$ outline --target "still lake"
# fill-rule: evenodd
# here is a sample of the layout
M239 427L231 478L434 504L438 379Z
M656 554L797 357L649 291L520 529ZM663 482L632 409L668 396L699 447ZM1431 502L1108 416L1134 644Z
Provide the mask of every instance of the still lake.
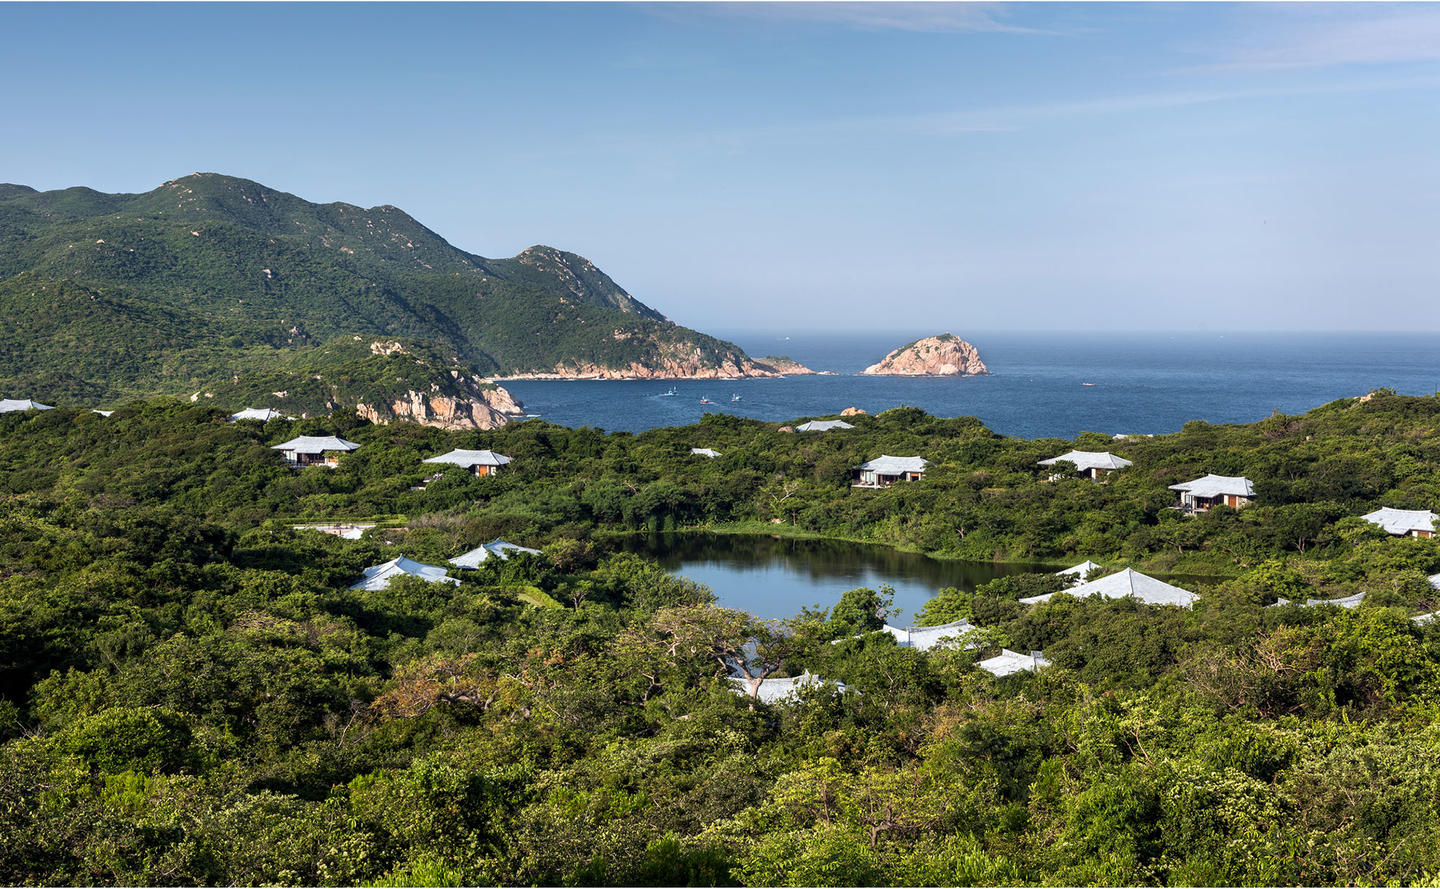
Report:
M997 577L1029 571L1055 570L1022 565L943 561L882 546L836 541L797 539L766 535L734 535L691 533L670 533L616 538L615 547L653 559L667 570L711 587L724 607L742 609L764 619L792 617L806 607L833 607L845 591L860 587L875 589L886 583L895 589L894 604L902 612L890 621L905 626L919 609L942 587L952 586L968 590Z

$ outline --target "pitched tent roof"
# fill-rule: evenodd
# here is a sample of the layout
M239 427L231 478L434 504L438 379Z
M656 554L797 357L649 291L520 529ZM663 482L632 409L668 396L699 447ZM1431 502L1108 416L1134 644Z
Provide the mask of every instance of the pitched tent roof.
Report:
M1440 590L1440 574L1429 575L1429 580L1430 584L1433 589Z
M1075 587L1064 592L1080 598L1095 595L1111 598L1134 597L1147 605L1176 605L1190 608L1198 597L1193 593L1127 568L1114 574ZM1020 599L1021 604L1035 604L1048 601L1056 594L1053 593Z
M883 475L899 475L905 473L923 473L928 465L928 460L918 456L910 457L898 457L882 454L882 456L862 464L859 469L863 471L871 471Z
M354 451L361 445L333 436L300 436L278 445L270 446L274 449L298 453L315 454L331 451Z
M835 429L852 429L856 427L842 420L813 420L795 427L796 431L802 432L815 431L829 431Z
M1172 490L1188 492L1197 497L1210 498L1226 495L1249 497L1254 497L1253 485L1250 480L1244 477L1228 477L1209 474L1202 478L1168 487Z
M803 689L829 682L805 670L800 677L767 679L761 680L756 695L757 699L767 703L775 703L795 695ZM742 676L733 676L729 679L734 689L743 695L748 695L750 686L748 680ZM848 686L839 682L833 682L842 693Z
M512 458L497 453L487 449L478 450L455 449L445 454L424 459L423 463L442 463L451 464L467 468L478 466L500 466L512 462Z
M511 553L519 552L539 554L540 550L520 546L497 538L497 539L449 560L449 564L462 568L478 568L479 564L487 560L493 556L503 561L508 559Z
M1071 462L1081 471L1093 469L1116 470L1132 465L1132 461L1121 458L1107 452L1093 452L1072 450L1060 456L1039 461L1037 465L1050 466L1063 461Z
M232 422L243 420L257 420L263 422L278 418L295 419L291 417L287 417L274 409L267 409L248 408L231 415L228 419Z
M361 579L350 586L350 589L385 590L396 577L407 576L417 577L428 582L445 582L458 584L459 580L447 576L445 568L421 563L401 556L381 564L366 568Z
M694 455L704 456L708 458L715 458L721 456L720 452L710 448L690 448L690 454Z
M92 412L108 418L115 412L112 410L106 410L92 409Z
M913 647L922 651L927 651L939 644L944 640L962 637L969 631L976 628L969 621L963 620L935 626L902 628L884 625L883 630L895 638L897 645L904 647ZM965 647L973 648L973 644Z
M1087 575L1095 569L1103 567L1091 561L1088 560L1082 563L1054 573L1058 576L1070 576L1072 579L1072 583L1082 583Z
M1428 510L1403 510L1384 507L1361 517L1365 520L1381 527L1388 533L1395 535L1404 535L1413 530L1435 531L1436 514Z
M1424 625L1434 622L1440 614L1440 611L1437 611L1412 617L1412 621L1418 624Z
M0 413L34 410L48 410L53 409L53 406L41 404L30 399L0 399Z
M1307 599L1302 607L1333 606L1348 609L1357 608L1361 603L1366 595L1363 591L1351 596L1328 600L1322 599ZM1282 597L1269 607L1276 607L1293 604L1300 605Z
M1001 654L978 662L977 666L998 677L1004 676L1023 671L1033 671L1041 667L1049 666L1050 662L1038 651L1033 651L1028 654L1017 652L1002 648Z

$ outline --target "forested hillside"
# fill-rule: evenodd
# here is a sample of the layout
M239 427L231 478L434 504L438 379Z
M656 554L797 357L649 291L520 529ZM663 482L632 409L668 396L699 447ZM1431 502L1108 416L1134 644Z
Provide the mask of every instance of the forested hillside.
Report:
M0 335L0 390L89 405L135 395L183 394L284 361L285 353L352 335L418 340L455 354L471 373L492 374L590 369L670 368L674 374L766 372L736 346L674 324L630 295L584 257L538 245L510 259L488 259L459 250L397 208L312 203L241 178L195 173L143 194L103 194L83 187L47 192L11 185L0 187L0 307L9 321Z
M1118 440L1087 434L1074 441L1005 439L971 419L937 419L910 407L854 418L855 430L805 434L727 415L632 436L525 421L492 431L449 432L402 423L376 427L352 417L231 424L209 406L161 400L124 405L111 417L71 410L0 414L0 884L103 884L1152 885L1428 883L1440 869L1440 628L1412 619L1435 610L1440 541L1390 537L1356 517L1378 507L1440 507L1440 400L1380 393L1239 427L1191 423L1174 435ZM848 591L834 607L771 626L714 605L710 592L610 546L615 534L688 527L861 539L969 558L1133 566L1169 576L1201 595L1193 610L1062 596L1031 608L1016 599L1058 588L1048 569L938 594L923 615L930 624L966 617L981 627L978 650L901 648L883 631L884 591ZM381 592L348 589L363 568L403 554L434 565L497 536L545 551L461 574L459 585L400 580ZM788 676L806 670L832 681L770 705L737 695L723 666L751 641ZM1255 504L1183 517L1166 486L1211 472L1252 478ZM270 446L301 434L338 434L361 445L334 469L286 469ZM850 488L849 469L882 453L928 457L925 479L879 491ZM1113 451L1134 463L1098 484L1035 465L1072 448ZM483 478L419 461L455 448L491 448L513 458L509 473ZM998 679L974 666L1001 647L1045 651L1053 666ZM327 518L375 521L379 527L353 542L289 526ZM1360 608L1267 606L1366 592Z

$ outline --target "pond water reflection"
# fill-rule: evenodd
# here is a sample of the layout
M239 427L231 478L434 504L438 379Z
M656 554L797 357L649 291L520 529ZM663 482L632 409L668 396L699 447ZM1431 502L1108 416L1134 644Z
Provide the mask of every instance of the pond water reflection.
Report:
M903 625L942 587L952 586L968 590L999 576L1051 569L1023 565L944 561L883 546L824 540L805 540L766 535L736 535L674 533L617 538L615 547L652 558L668 570L711 587L724 607L739 608L766 619L794 616L805 606L832 607L844 592L859 587L877 588L886 583L895 589L894 604L902 612L891 621Z

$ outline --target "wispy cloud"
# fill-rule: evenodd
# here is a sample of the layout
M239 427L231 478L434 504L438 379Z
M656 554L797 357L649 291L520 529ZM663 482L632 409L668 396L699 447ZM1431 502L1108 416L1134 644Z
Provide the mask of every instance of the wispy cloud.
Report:
M653 5L649 9L666 14L698 14L720 15L778 22L784 21L822 23L873 31L891 30L937 33L979 33L1050 34L1056 32L1023 26L1006 21L1011 9L1006 4L975 2L904 2L782 2L669 4Z
M1417 63L1440 61L1440 5L1422 4L1380 7L1361 4L1354 6L1322 7L1317 17L1315 10L1301 5L1285 24L1261 29L1223 52L1218 62L1194 70L1224 71L1305 69L1350 65L1371 65Z

